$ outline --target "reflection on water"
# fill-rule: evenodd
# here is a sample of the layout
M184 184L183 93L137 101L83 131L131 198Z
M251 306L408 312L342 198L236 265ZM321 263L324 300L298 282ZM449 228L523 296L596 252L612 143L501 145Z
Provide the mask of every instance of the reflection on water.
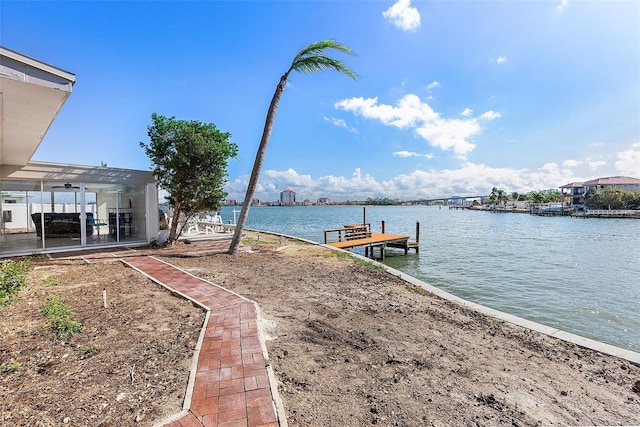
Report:
M385 219L387 233L415 235L416 221L420 221L420 253L404 256L402 251L389 249L385 263L397 269L465 299L557 328L635 351L640 351L640 319L637 315L637 304L640 299L640 250L636 239L640 234L640 221L628 219L580 219L559 217L553 218L531 216L527 214L501 214L443 209L436 207L394 207L366 207L366 221L371 223L372 231L380 231L381 221ZM274 231L322 242L322 230L362 221L364 208L355 206L313 207L252 207L246 227ZM225 221L232 218L231 210L222 213Z

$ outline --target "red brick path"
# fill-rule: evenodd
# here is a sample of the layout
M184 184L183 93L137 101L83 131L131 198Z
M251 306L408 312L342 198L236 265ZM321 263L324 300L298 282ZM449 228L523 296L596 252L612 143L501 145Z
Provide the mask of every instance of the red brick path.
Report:
M265 353L258 333L256 308L254 303L229 291L223 289L149 256L128 256L122 258L124 262L139 270L160 284L193 300L210 311L204 327L205 333L198 357L195 381L189 383L194 387L189 405L188 392L186 405L189 412L177 420L165 425L165 427L193 427L212 426L275 427L279 425L265 362Z

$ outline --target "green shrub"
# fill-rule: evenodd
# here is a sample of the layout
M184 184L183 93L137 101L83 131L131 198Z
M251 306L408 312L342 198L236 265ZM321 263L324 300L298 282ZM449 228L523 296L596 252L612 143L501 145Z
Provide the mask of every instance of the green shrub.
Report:
M5 305L9 303L13 295L17 294L22 287L26 286L29 266L27 261L14 261L10 260L0 264L0 306Z
M41 313L49 320L49 326L56 334L57 338L66 338L83 329L83 325L76 321L71 320L71 316L73 313L68 306L66 306L56 295L51 295L45 298L45 306Z

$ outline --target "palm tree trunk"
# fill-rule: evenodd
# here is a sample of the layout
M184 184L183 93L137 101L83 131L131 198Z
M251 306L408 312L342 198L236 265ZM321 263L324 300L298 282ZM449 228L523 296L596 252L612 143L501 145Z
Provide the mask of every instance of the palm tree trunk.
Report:
M275 116L281 96L284 90L290 70L281 77L271 101L267 115L260 144L255 158L252 171L241 210L232 240L227 253L234 256L237 252L248 214L258 181L272 129Z

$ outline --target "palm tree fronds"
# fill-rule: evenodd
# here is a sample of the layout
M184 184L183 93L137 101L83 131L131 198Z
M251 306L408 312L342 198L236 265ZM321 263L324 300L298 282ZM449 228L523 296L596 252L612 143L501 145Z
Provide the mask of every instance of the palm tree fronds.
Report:
M317 56L300 58L295 62L292 65L291 69L304 73L313 73L323 71L327 69L332 69L348 76L354 80L358 80L356 75L344 62L325 56L319 55Z
M295 57L294 60L300 57L316 55L330 49L342 51L342 52L350 55L354 55L352 51L349 47L339 44L335 40L331 39L327 39L319 41L313 42L309 44L299 51Z
M357 81L357 75L343 62L324 55L327 50L337 50L350 55L354 55L351 49L330 39L320 41L311 43L297 53L288 71L296 70L305 73L314 73L328 69L332 69L344 74Z

